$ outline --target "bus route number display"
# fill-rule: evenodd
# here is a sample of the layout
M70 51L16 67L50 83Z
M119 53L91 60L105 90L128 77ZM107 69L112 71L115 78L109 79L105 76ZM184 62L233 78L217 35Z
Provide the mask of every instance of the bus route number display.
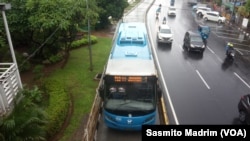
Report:
M130 82L133 83L131 82L136 83L147 82L147 77L137 76L114 76L114 81L117 82Z

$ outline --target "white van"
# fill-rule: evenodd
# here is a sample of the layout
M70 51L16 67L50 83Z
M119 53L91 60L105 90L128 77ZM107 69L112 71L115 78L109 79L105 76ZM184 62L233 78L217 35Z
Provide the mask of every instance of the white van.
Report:
M187 3L191 6L196 5L198 3L197 0L187 0Z

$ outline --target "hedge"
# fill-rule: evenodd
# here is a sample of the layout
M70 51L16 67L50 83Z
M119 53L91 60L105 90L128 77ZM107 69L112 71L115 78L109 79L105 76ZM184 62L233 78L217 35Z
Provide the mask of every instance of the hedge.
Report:
M74 41L73 41L71 45L71 49L77 48L83 46L88 45L88 36L86 35L84 35L82 39ZM97 43L97 37L93 35L90 36L91 44L93 44Z
M45 86L46 93L50 94L49 95L49 102L46 111L48 114L49 118L48 123L46 127L48 135L48 137L51 137L58 132L61 128L67 116L67 113L69 108L70 100L69 95L65 92L63 83L62 82L62 81L51 79L47 80L46 79Z

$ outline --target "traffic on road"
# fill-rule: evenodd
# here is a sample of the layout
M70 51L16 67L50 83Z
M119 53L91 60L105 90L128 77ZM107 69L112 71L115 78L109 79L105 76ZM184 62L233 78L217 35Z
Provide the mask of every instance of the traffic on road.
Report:
M166 103L169 114L170 123L175 124L242 124L239 119L239 114L237 106L241 96L249 93L250 86L249 85L249 67L245 63L247 54L249 54L249 38L245 35L225 22L223 17L217 16L223 21L213 20L207 17L207 12L199 12L202 10L194 10L193 7L184 1L176 1L174 6L176 7L176 14L175 18L167 17L167 23L174 33L173 38L172 45L168 46L164 44L153 43L159 62L160 69L163 77L163 86L165 86L166 92ZM189 52L184 43L191 41L185 41L185 34L191 31L198 34L199 32L198 28L201 24L202 27L209 27L209 36L206 40L206 47L201 55L200 51ZM156 1L148 13L148 17L153 14L157 5L162 4L161 15L165 15L170 4L164 1ZM147 20L153 41L157 36L157 28L161 23L161 21L155 20ZM228 61L226 51L227 53L227 42L233 44L235 52L233 61ZM188 45L190 50L195 48L198 44L197 42L193 45ZM210 13L219 14L208 8Z

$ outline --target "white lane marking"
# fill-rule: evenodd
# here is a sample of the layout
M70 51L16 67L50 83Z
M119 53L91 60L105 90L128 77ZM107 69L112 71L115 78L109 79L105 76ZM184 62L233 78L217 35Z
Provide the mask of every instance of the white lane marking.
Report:
M235 48L236 51L239 52L240 55L244 55L243 54L240 50Z
M215 53L212 49L207 46L208 50L209 49L214 55Z
M223 61L211 48L207 46L208 50L216 56L216 57L219 61L220 62L222 63Z
M199 72L197 69L196 72L199 76L208 89L210 89L209 85L207 84L205 80Z
M250 90L250 87L247 82L244 81L238 74L234 72L234 75L240 79Z
M176 115L176 112L175 112L173 104L170 97L169 91L166 84L164 77L163 79L163 74L161 70L162 70L160 65L156 51L156 49L152 35L151 31L152 31L150 28L149 32L150 32L149 36L152 42L151 41L152 45L151 43L153 51L153 52L155 56L156 61L158 68L158 70L160 74L159 76L161 77L163 84L164 89L165 87L167 99L169 103L171 110L173 114L173 115L176 125L179 125L179 123L178 119ZM148 22L147 25L150 25ZM149 26L148 26L149 28L151 27Z

